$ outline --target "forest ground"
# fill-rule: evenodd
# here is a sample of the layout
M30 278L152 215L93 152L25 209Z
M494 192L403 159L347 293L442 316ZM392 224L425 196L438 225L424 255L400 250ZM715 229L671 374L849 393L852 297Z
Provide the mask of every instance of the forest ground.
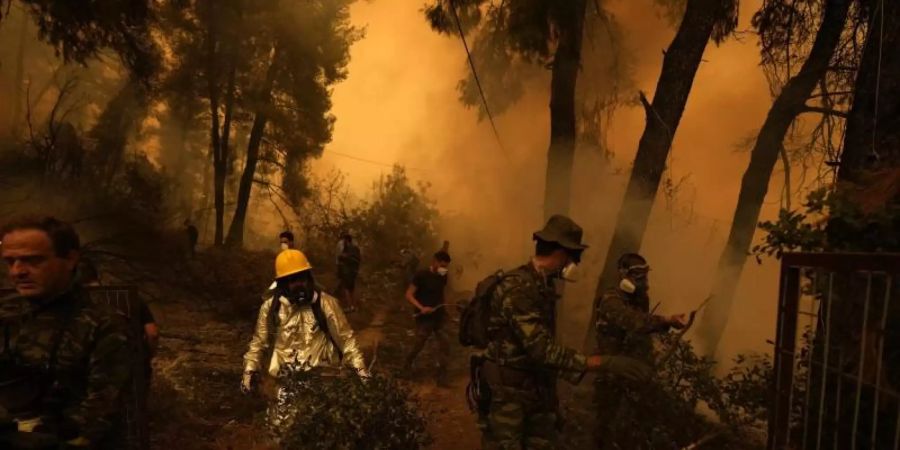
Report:
M160 450L181 449L275 449L267 437L264 424L265 401L258 397L242 395L239 390L243 354L251 336L255 316L225 321L211 305L196 301L189 293L166 288L166 298L151 305L161 329L160 349L154 361L154 376L150 395L151 433L151 448ZM464 394L468 376L466 351L455 343L455 322L448 322L447 331L451 344L450 387L437 387L434 378L435 346L431 341L418 359L415 372L404 384L410 387L427 419L428 430L434 440L431 449L479 449L480 436L473 416L468 409ZM369 363L378 349L374 371L397 375L411 343L412 314L399 288L386 289L370 286L363 280L358 289L364 303L362 310L349 316ZM326 274L325 285L330 285Z

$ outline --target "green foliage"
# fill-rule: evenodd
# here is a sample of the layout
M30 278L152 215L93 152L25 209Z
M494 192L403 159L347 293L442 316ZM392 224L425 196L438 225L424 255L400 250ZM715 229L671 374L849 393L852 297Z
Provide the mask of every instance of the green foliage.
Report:
M502 113L518 101L524 93L527 82L541 76L552 62L553 50L557 40L550 30L554 26L571 26L570 21L563 21L561 15L562 5L575 4L580 2L553 2L542 0L513 1L497 3L480 0L452 1L437 0L426 6L425 17L435 31L457 38L459 31L456 17L465 34L470 35L471 55L477 69L487 101L493 113ZM486 114L474 76L468 69L467 74L458 84L460 99L465 106L478 108L480 118L484 118Z
M435 226L438 216L434 202L428 198L428 184L413 185L402 166L395 166L390 174L384 176L374 185L374 198L361 212L358 223L353 228L362 237L361 242L370 248L371 259L383 265L403 248L421 252L433 251L438 248L433 245L437 242Z
M681 448L709 438L711 447L729 450L759 448L757 436L765 425L768 393L773 373L770 363L764 357L750 356L738 356L732 369L721 379L714 374L716 362L709 358L698 356L689 342L679 339L678 334L668 334L661 337L656 354L656 376L640 385L623 385L629 405L617 412L616 436L620 438L619 445L640 445L644 448ZM700 413L701 405L713 412L718 420L711 419L709 415ZM598 408L604 408L603 399L598 397Z
M900 227L900 206L896 202L886 201L874 209L870 209L858 201L859 196L846 188L831 190L824 188L811 192L808 196L802 212L781 210L778 221L768 221L760 223L759 227L767 233L764 242L753 247L752 251L758 258L762 255L779 257L784 251L836 251L855 252L896 251L900 250L900 236L897 232Z
M118 1L102 0L61 1L57 0L22 0L35 19L39 27L41 37L47 42L55 47L58 54L66 62L72 61L82 63L97 56L102 50L113 50L121 59L131 72L141 79L148 79L158 68L160 53L149 33L153 17L150 1L143 0Z
M331 264L334 260L334 248L340 234L345 231L350 232L363 252L363 269L369 272L388 269L396 262L400 250L406 248L418 255L429 254L437 249L436 223L439 217L435 202L428 197L428 184L414 185L401 166L395 166L390 174L384 175L373 187L370 198L360 202L353 202L346 190L343 176L339 173L326 180L320 180L312 186L312 193L300 212L303 218L304 241L303 247L318 264Z
M410 392L388 377L376 375L364 381L355 376L331 377L311 375L307 372L297 371L288 374L281 382L287 398L279 412L279 417L288 417L287 422L270 428L283 449L417 449L428 445L431 441L425 430L425 420L414 405Z
M774 372L770 355L738 355L735 359L735 364L732 368L719 382L722 396L722 401L717 411L726 423L737 423L756 424L761 427L768 418L770 390Z

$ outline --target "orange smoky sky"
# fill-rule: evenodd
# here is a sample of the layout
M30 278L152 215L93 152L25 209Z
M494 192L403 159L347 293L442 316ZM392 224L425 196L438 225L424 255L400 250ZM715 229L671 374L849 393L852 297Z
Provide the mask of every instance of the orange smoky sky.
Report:
M424 19L420 2L382 0L357 2L350 11L353 24L366 29L366 37L353 46L348 79L334 89L335 138L311 169L320 174L336 169L346 173L352 189L362 196L394 162L406 166L412 179L432 183L431 193L446 218L441 231L454 243L454 250L482 253L481 265L467 271L462 284L472 284L496 265L508 266L525 260L531 231L541 226L544 173L549 135L549 85L535 82L521 100L496 120L505 151L499 147L487 121L479 122L476 109L466 109L458 100L457 83L468 72L460 39L434 33ZM708 292L730 223L749 153L738 145L756 134L771 104L770 92L760 64L756 35L747 32L718 46L709 43L674 142L667 175L675 182L683 180L672 201L659 194L643 248L654 269L654 296L662 302L661 311L677 312L697 305ZM605 133L615 157L611 165L595 154L576 154L571 215L584 225L592 250L584 269L584 282L572 290L576 296L590 296L615 223L615 216L646 118L640 106L621 106ZM603 3L621 24L625 47L633 59L634 90L622 94L627 99L636 98L639 89L652 99L664 52L676 29L650 0L611 0ZM765 350L764 340L772 334L777 276L776 263L750 264L745 269L734 313L743 320L731 320L723 346L727 351ZM775 217L782 183L781 168L776 168L762 219ZM760 5L759 0L741 2L740 30L750 30L750 18ZM583 300L575 299L571 320L574 324L586 323Z

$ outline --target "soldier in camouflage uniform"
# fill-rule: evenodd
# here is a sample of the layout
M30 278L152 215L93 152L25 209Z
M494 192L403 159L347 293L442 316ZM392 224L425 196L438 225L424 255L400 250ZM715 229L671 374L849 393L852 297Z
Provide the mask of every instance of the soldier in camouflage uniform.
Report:
M684 315L664 316L654 315L650 311L648 272L649 268L645 259L638 254L630 253L622 256L618 261L619 281L617 286L605 292L597 306L597 321L596 325L598 348L601 353L611 353L628 356L651 364L653 357L653 334L666 332L671 328L683 328L686 324ZM631 420L640 420L630 400L639 395L646 395L646 386L615 378L607 374L599 374L595 380L596 399L599 415L598 446L603 449L639 449L647 447L649 441L634 442L628 439L633 430L629 430Z
M505 274L492 299L490 329L491 340L486 348L481 369L481 383L489 385L490 399L480 419L484 449L555 449L559 425L555 384L558 377L577 384L587 371L607 370L636 380L646 376L649 368L637 361L616 356L597 355L586 356L555 341L556 280L563 279L580 260L581 253L588 247L581 243L582 229L568 217L556 215L550 219L544 229L535 233L536 253L531 262Z
M0 448L16 448L14 435L21 439L23 433L51 436L73 448L123 448L121 442L113 442L115 436L121 437L122 402L121 393L132 376L125 319L111 310L89 301L87 294L74 283L74 272L78 260L79 238L70 226L52 218L28 218L11 223L2 230L2 256L8 267L8 274L19 295L0 302L3 331L0 336L0 376L4 378L0 392L0 405L16 420L19 433L7 433L0 442Z

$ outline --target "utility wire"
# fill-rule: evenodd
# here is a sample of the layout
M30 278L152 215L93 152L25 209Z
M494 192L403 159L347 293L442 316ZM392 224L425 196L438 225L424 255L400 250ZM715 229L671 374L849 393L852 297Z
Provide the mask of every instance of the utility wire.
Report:
M428 172L428 170L420 168L403 166L405 165L398 163L387 163L359 157L343 153L330 150L326 150L323 154L337 156L357 161L375 165L379 166L388 167L400 166L409 171L415 171Z
M876 144L879 106L880 89L882 65L883 42L884 28L884 0L879 0L880 18L879 44L878 51L878 62L876 74L876 81L874 107L872 138L872 155L875 157L876 161L880 159L880 156L876 148Z
M460 38L464 46L466 53L468 62L478 89L486 114L488 117L493 133L504 156L509 163L509 156L503 144L499 134L492 114L490 110L471 54L455 5L455 0L449 0L450 9L454 18Z

